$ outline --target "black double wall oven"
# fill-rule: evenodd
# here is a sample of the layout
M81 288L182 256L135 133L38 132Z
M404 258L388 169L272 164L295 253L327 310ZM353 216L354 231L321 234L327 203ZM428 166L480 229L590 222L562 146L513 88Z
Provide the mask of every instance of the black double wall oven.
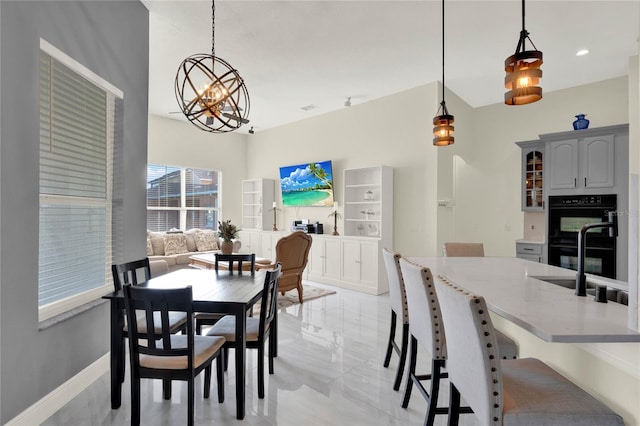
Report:
M548 202L549 219L548 228L548 263L565 268L577 270L578 264L578 232L583 225L591 223L608 222L608 211L616 211L617 199L615 194L606 194L602 195L588 195L550 196ZM608 229L592 229L586 233L586 247L585 272L611 278L616 278L616 241L614 237L610 237Z

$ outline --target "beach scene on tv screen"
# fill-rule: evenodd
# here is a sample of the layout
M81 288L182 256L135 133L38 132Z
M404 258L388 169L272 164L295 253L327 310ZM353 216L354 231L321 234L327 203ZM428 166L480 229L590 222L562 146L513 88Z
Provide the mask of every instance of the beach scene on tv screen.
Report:
M283 206L333 206L334 199L333 194L333 183L331 161L326 161L322 162L308 163L298 165L282 167L280 169L280 175L282 198L282 202Z

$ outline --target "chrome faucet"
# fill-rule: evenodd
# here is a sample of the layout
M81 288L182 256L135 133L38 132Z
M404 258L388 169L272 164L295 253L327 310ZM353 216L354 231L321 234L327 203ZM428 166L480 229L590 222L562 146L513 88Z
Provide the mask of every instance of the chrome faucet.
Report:
M618 226L616 212L614 211L608 211L608 222L586 224L581 227L578 236L578 268L576 280L576 289L575 294L578 296L586 296L586 278L585 271L586 243L586 234L588 230L598 228L609 228L609 236L613 238L618 236ZM596 298L596 301L601 301L606 302L606 298L602 299ZM606 295L606 286L604 289Z

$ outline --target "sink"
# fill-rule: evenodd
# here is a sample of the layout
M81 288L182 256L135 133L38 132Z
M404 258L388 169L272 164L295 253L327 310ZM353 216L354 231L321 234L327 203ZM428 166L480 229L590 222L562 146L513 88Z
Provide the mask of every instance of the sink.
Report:
M534 276L530 276L533 278L569 289L575 290L576 284L576 280L574 279L554 277ZM628 293L624 291L610 288L607 288L607 300L625 305L628 305ZM587 279L587 295L594 296L595 294L595 285Z
M533 277L535 278L545 282L549 283L570 289L575 289L576 284L576 280L574 279L547 279L540 277Z

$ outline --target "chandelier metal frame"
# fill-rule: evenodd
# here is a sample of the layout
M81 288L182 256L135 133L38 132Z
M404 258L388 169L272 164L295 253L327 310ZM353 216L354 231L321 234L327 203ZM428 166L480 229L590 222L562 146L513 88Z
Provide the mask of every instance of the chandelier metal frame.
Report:
M189 56L179 66L175 80L175 96L181 111L190 122L202 130L215 133L224 133L236 130L249 122L250 100L246 84L236 69L223 59L216 56L215 51L215 0L212 0L212 27L211 54L200 53Z

